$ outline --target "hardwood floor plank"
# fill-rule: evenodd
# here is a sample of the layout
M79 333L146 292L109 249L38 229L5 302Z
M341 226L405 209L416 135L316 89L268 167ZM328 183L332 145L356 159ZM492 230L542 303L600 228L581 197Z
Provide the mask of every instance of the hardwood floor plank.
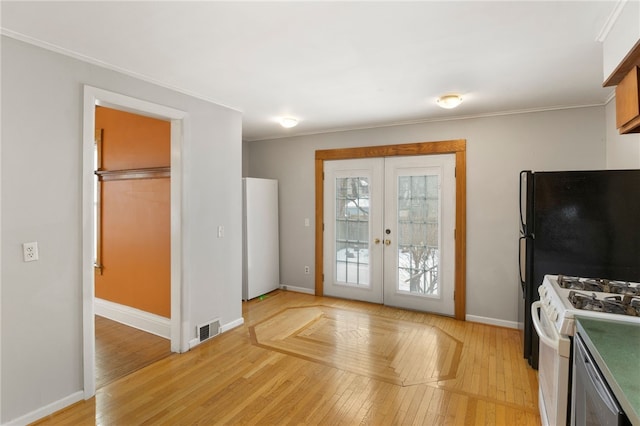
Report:
M370 408L370 415L368 416L369 424L383 424L384 420L389 413L396 402L400 400L399 395L402 387L389 384L385 391L380 393L379 398L379 403L373 404Z
M309 391L305 393L299 392L302 396L295 409L290 411L282 423L297 424L304 424L309 416L315 411L318 402L325 393L325 390L333 383L339 380L341 376L345 373L341 370L329 368L318 364L317 368L320 373L315 373L309 376L311 384Z
M420 425L425 424L425 418L428 414L428 409L431 404L431 400L435 393L436 389L432 387L427 387L424 394L421 399L415 418L413 422L414 425Z
M354 378L353 374L341 370L339 374L335 377L333 381L329 382L323 391L315 406L304 419L303 423L308 424L318 424L332 407L339 393L340 386L347 384Z
M364 303L276 290L262 299L243 303L244 325L216 337L183 354L174 354L103 386L91 400L79 402L36 423L43 425L200 425L232 424L431 425L454 424L485 425L508 424L538 425L540 421L537 406L537 375L521 356L519 331Z
M409 423L406 419L409 408L411 405L412 401L416 396L419 386L409 386L405 392L399 405L395 411L395 413L389 413L389 418L393 414L393 418L388 424L405 424Z
M115 321L96 315L95 320L96 388L100 388L107 384L155 362L171 354L170 340L125 325Z

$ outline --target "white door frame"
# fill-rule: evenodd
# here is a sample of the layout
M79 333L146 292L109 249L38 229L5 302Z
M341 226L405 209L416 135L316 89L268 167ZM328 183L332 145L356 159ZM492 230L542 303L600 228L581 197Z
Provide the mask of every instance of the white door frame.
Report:
M94 307L95 287L93 250L94 244L94 153L93 148L95 133L95 107L99 105L137 114L171 121L171 181L170 185L171 223L171 303L170 336L172 352L186 352L188 348L181 335L181 321L183 313L182 294L187 290L182 280L182 181L183 177L182 156L185 128L185 122L189 119L186 112L86 85L84 89L83 124L83 170L82 175L83 205L82 277L83 313L83 354L84 398L88 399L95 395L96 388L95 375L95 311Z

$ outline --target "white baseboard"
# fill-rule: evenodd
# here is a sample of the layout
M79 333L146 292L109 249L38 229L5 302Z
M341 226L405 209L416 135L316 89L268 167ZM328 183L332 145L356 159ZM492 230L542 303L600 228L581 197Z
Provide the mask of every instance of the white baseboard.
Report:
M38 409L20 417L12 420L4 424L6 426L22 426L30 424L45 417L84 399L84 392L80 391Z
M492 318L470 315L466 315L465 318L467 321L503 327L517 329L519 328L519 323L516 321L508 321Z
M95 314L147 332L167 339L171 339L171 323L170 319L134 308L112 302L103 299L95 298L94 305Z
M315 290L306 288L293 286L289 285L280 285L280 288L284 290L291 291L308 294L313 295L315 295Z
M223 333L244 324L244 318L242 317L240 318L235 320L221 326L221 333Z
M244 325L244 318L240 318L232 321L223 325L221 325L220 330L220 334L242 325L243 323ZM189 349L192 349L197 346L201 343L198 338L195 338L189 341Z
M523 329L523 324L513 321L508 321L492 318L470 315L465 316L466 321L475 322L509 328L518 329ZM288 285L280 285L280 289L284 290L291 291L313 295L315 295L315 290L307 288Z

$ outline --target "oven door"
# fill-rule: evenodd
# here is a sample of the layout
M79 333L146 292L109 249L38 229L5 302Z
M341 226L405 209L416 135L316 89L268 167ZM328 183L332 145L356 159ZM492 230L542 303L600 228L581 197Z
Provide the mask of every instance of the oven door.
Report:
M539 391L539 406L542 425L568 425L569 388L570 354L571 342L569 338L558 333L552 321L548 318L543 305L539 300L532 304L531 311L533 325L540 339L538 371Z
M628 425L629 421L608 386L605 379L597 367L593 358L579 334L574 335L574 347L573 408L573 414L572 425Z

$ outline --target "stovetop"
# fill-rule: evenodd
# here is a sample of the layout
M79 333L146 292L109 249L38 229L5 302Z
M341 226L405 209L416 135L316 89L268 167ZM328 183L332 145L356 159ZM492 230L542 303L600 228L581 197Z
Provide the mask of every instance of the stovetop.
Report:
M568 296L569 300L576 309L589 311L610 313L613 314L635 316L640 317L640 297L635 297L627 295L623 296L610 296L600 299L594 294L587 294L571 291Z
M583 310L633 316L640 316L640 286L633 283L603 279L599 279L570 277L560 275L556 279L558 284L561 288L572 289L568 295L568 299L575 309ZM607 293L607 296L597 296L596 293Z
M640 324L640 284L636 283L601 279L546 275L539 289L540 299L548 316L555 324L558 331L562 334L572 336L575 330L574 317L578 316L636 323Z
M583 278L559 275L557 277L557 282L560 287L569 289L599 292L635 296L640 296L640 286L634 283L596 278Z

